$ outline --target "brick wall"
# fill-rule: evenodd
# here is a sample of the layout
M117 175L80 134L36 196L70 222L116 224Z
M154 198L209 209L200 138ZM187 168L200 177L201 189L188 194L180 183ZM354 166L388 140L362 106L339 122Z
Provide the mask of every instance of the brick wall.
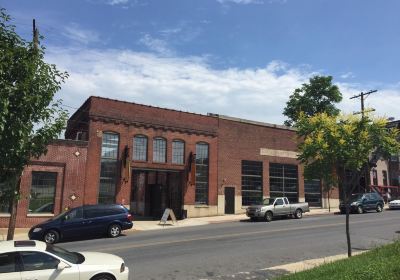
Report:
M57 173L55 196L54 216L61 212L66 207L74 207L82 204L83 202L85 175L85 171L87 151L87 142L80 141L58 140L48 146L48 150L46 154L37 159L32 159L30 164L24 170L21 180L21 192L22 198L19 202L16 227L29 227L46 220L52 217L52 215L36 214L37 215L29 214L29 202L30 188L32 181L32 171L38 171L53 172ZM8 227L9 217L5 214L0 214L0 227ZM78 198L73 202L70 197L73 194Z

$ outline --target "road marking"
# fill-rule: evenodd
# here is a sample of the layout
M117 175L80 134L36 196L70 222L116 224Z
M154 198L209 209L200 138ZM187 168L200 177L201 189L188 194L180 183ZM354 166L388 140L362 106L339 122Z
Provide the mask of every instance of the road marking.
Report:
M161 245L167 245L200 241L216 239L225 238L244 236L248 236L261 234L272 233L277 233L281 232L298 230L322 228L338 226L344 226L346 223L341 222L339 223L334 223L323 225L308 226L304 226L292 228L272 229L259 231L240 233L224 234L204 237L192 238L176 240L167 241L163 241L141 244L126 244L121 246L117 246L100 248L95 249L104 252L109 251L114 252L118 250L141 248L154 246ZM365 221L355 221L350 223L350 225L363 223L376 222L375 220L367 220ZM384 221L398 219L397 217L395 218L387 218L379 219L379 221Z

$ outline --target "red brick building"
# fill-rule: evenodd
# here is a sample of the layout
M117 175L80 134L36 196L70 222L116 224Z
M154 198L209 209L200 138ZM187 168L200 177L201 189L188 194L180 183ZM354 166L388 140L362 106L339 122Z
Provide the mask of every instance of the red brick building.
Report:
M192 217L244 213L246 206L270 196L287 195L291 201L308 201L315 206L325 206L324 198L318 181L304 182L303 169L296 159L297 139L295 131L287 127L245 120L213 114L203 115L90 96L69 120L65 136L66 140L57 141L49 146L49 152L38 160L34 160L25 170L21 185L23 197L19 205L17 227L29 226L59 213L65 208L84 204L107 203L119 203L127 206L137 215L160 218L165 207L172 208L178 217ZM0 227L7 227L7 213L0 214ZM335 190L331 195L331 204L337 205L338 196ZM45 198L36 190L47 190Z

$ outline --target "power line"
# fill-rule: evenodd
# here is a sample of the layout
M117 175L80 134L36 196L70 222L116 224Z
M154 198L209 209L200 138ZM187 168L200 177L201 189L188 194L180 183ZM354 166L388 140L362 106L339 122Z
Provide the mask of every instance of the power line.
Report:
M375 111L375 109L371 109L365 110L364 106L364 102L365 98L369 96L372 93L377 92L377 90L370 90L370 91L363 93L365 92L362 92L358 95L353 96L349 99L360 98L361 100L361 111L359 112L354 112L354 114L361 114L363 119L364 117L364 113L367 112Z

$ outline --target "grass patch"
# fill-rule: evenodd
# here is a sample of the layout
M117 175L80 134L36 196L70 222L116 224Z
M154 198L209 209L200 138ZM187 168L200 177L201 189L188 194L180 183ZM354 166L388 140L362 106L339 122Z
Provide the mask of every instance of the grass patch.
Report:
M316 268L296 273L278 278L280 280L311 280L316 279L331 280L392 280L396 280L400 279L400 241L393 242L394 243L380 247L359 255L330 263L322 265Z

